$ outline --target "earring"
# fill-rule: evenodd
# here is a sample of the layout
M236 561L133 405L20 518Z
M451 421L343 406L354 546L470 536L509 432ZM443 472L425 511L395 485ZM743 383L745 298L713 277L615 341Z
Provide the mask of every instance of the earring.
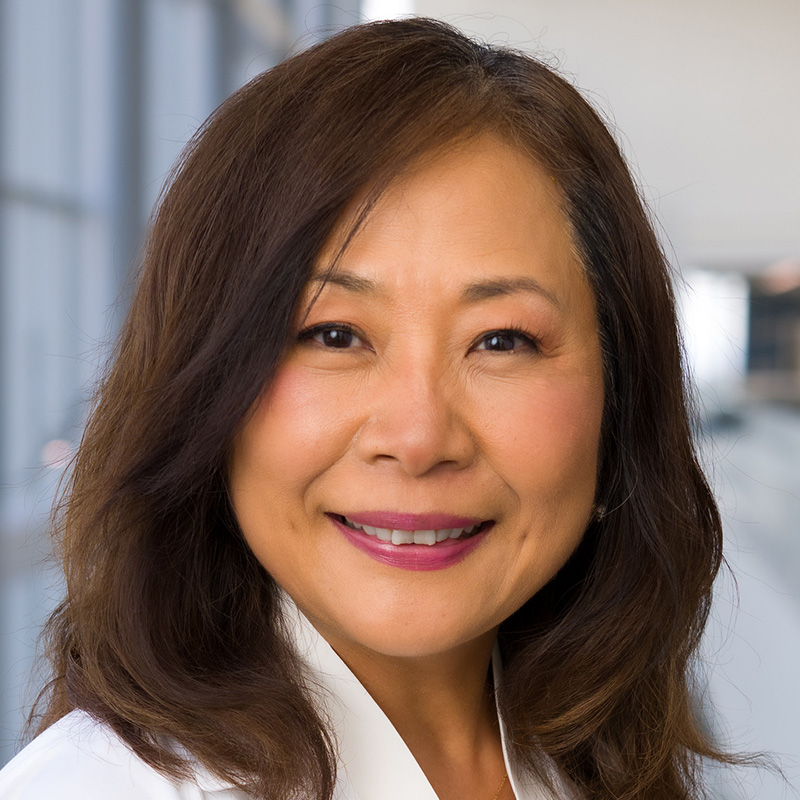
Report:
M593 521L601 521L607 514L607 510L605 505L601 504L594 504Z

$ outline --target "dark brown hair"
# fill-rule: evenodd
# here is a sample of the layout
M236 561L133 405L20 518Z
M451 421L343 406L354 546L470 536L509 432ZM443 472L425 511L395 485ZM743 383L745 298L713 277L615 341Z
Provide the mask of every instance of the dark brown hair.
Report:
M262 74L232 96L204 125L182 156L154 217L139 284L109 372L102 381L57 524L68 584L66 598L49 623L48 633L55 674L46 697L42 728L77 707L105 721L146 761L170 775L186 774L190 767L164 742L175 739L209 768L261 798L330 797L335 777L334 747L302 683L302 673L282 631L278 589L242 540L226 492L225 456L235 433L284 354L301 290L322 247L353 198L372 197L425 155L456 141L487 132L522 148L547 168L561 188L574 239L596 296L605 365L606 399L597 500L607 513L590 525L578 550L557 577L502 626L506 670L500 699L515 756L523 767L541 771L541 753L547 753L587 799L650 800L693 797L699 757L719 757L694 720L688 680L722 552L718 511L694 456L669 271L618 147L596 113L570 84L530 56L477 43L438 21L412 19L354 27Z

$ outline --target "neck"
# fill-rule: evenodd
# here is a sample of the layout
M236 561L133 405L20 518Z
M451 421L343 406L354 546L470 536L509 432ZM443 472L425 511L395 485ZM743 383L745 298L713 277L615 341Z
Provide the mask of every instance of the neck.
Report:
M464 732L470 732L470 738L476 738L489 719L491 727L495 727L496 716L488 679L495 634L492 630L480 639L454 651L414 658L390 657L351 650L340 654L406 741L423 736L428 732L435 741L445 743L453 738L464 739Z
M489 678L489 672L496 631L492 630L478 639L451 651L418 657L395 657L382 655L331 639L330 643L364 686L392 723L441 799L483 797L490 800L505 773L499 729Z

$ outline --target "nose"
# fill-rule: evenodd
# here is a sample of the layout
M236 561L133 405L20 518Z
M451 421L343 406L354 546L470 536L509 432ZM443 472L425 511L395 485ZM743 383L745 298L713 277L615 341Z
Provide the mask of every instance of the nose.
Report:
M443 376L439 370L416 363L406 363L403 368L397 369L371 382L366 418L356 435L355 446L358 457L372 464L394 465L409 476L419 477L440 469L461 470L473 463L477 450L476 440L467 419L468 413L466 393L455 378Z

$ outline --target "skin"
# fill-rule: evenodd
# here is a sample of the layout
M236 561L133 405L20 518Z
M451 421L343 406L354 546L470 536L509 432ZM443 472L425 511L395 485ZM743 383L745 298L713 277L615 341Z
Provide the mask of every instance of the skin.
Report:
M303 330L235 440L230 465L231 499L241 528L254 553L361 680L401 734L441 798L492 797L504 773L496 720L485 682L497 626L552 578L578 545L592 513L603 405L602 363L594 299L573 246L558 187L548 174L525 154L491 136L452 148L391 185L337 264L337 279L324 285L318 298L307 308L319 285L311 283L298 315ZM376 510L449 514L495 520L484 540L460 562L445 569L415 572L379 563L349 543L325 514ZM349 225L346 217L320 258L317 271L324 273ZM518 330L492 339L493 331ZM482 283L483 292L465 290Z

